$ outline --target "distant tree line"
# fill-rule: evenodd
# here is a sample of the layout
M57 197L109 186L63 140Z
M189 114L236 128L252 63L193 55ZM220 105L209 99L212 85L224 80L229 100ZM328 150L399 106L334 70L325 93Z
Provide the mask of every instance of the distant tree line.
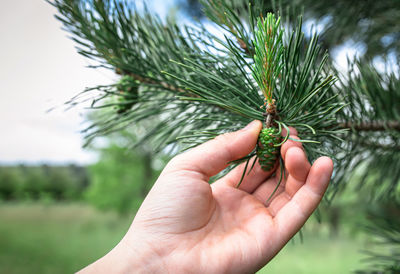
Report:
M128 149L124 146L118 145L110 140L110 144L104 148L95 148L100 154L99 160L95 163L86 166L70 165L50 165L46 164L38 165L0 165L0 201L42 201L51 200L56 202L61 201L79 201L86 202L101 210L112 210L122 214L133 212L137 210L158 176L168 157L153 157L152 153L144 149ZM124 136L114 136L115 140L124 140L128 142L133 137L126 132Z
M61 165L57 166L42 164L44 165L28 165L0 166L0 200L10 201L52 199L60 201L63 200L77 200L82 198L83 193L89 184L89 177L86 167L74 165Z

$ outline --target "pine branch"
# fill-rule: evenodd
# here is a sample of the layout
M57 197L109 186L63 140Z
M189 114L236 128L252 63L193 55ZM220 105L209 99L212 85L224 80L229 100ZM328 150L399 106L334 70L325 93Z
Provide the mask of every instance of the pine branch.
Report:
M283 37L283 31L280 26L280 18L276 19L274 15L269 13L264 21L264 17L257 21L258 30L255 36L255 43L254 67L252 72L253 76L262 92L266 103L266 113L272 116L276 115L276 108L274 100L274 94L276 86L276 83L281 73L284 64L283 61L284 50Z
M116 73L120 75L129 75L129 76L143 84L158 85L162 86L164 88L171 91L180 93L183 95L191 97L199 97L197 96L198 95L192 94L187 90L178 87L162 81L158 81L153 79L141 76L134 73L128 72L123 72L118 68L116 68Z
M106 118L85 130L89 141L97 136L118 130L130 124L157 117L161 118L163 126L154 129L152 137L160 140L160 146L168 144L176 137L185 136L178 140L195 145L201 143L219 134L239 128L254 119L264 120L263 111L259 109L263 104L263 99L249 72L253 70L253 62L236 43L238 37L248 45L254 45L250 38L254 36L229 7L226 1L220 0L223 4L218 6L224 8L225 24L237 34L222 40L209 33L201 26L194 28L184 27L184 32L177 26L169 23L163 24L161 20L146 11L141 15L122 3L113 6L107 1L87 1L57 0L54 4L60 11L58 18L74 36L74 40L83 47L78 50L83 55L108 65L140 82L136 96L128 96L130 92L122 92L121 100L108 100L119 93L113 86L100 89L100 94L93 99L93 108L117 107L119 113L113 114L112 108ZM277 32L280 58L270 59L275 78L276 122L298 128L303 137L335 143L337 136L342 131L332 128L337 119L336 114L343 106L338 97L330 91L329 87L333 82L333 77L324 75L327 57L321 58L316 36L306 45L299 20L298 26L283 43L281 31ZM311 145L306 145L311 159L321 155L321 151ZM249 22L256 22L259 13L250 8ZM335 155L334 148L341 148L332 144L330 151L323 154ZM105 104L98 106L103 100L107 100ZM271 86L273 77L268 77Z
M242 22L241 16L237 13L240 11L242 12L245 11L246 12L253 7L249 7L247 2L245 3L241 1L210 0L200 0L203 6L205 14L209 17L208 18L216 23L226 31L232 34L242 52L245 56L250 57L254 55L254 50L253 46L251 42L251 34L247 32L245 26ZM242 6L244 3L244 7Z
M346 105L338 115L338 127L348 130L341 136L344 141L340 144L346 152L336 164L337 168L335 176L337 181L336 188L344 187L351 183L359 186L370 185L370 196L376 199L391 198L396 194L395 190L400 184L400 161L399 144L400 130L399 126L400 100L400 77L394 73L383 73L375 68L369 60L354 60L346 75L340 75L339 82L332 87L333 91L345 101ZM354 173L360 175L354 177Z
M198 145L220 134L238 129L255 119L264 121L267 109L274 109L273 124L283 127L295 127L303 141L312 141L303 145L311 162L322 154L337 159L335 176L343 183L348 183L347 171L362 163L368 166L366 174L376 172L382 175L392 173L393 180L387 182L387 192L398 184L396 170L400 170L396 156L399 132L398 103L400 99L400 81L394 76L384 77L368 66L358 66L359 73L351 73L346 77L339 76L339 83L334 85L336 73L330 65L329 56L323 53L318 43L318 35L306 39L302 31L302 21L300 17L294 28L285 30L287 35L283 35L277 19L272 20L266 25L256 7L248 8L248 20L243 20L230 5L229 1L221 0L206 1L206 11L228 33L223 40L208 32L201 24L194 27L180 27L168 21L164 22L146 10L139 14L134 8L121 2L114 5L109 1L57 0L53 3L59 10L58 16L79 46L79 53L134 80L123 90L124 85L115 84L91 89L82 95L92 99L92 108L104 110L104 115L84 131L88 142L99 136L114 132L134 124L155 121L143 139L147 141L154 141L156 150L160 151L167 146L178 144L185 148ZM363 144L362 139L389 148L376 150ZM384 154L385 164L373 160L377 154ZM262 107L265 98L272 107ZM254 52L257 57L249 56L248 52ZM211 3L220 3L213 9Z

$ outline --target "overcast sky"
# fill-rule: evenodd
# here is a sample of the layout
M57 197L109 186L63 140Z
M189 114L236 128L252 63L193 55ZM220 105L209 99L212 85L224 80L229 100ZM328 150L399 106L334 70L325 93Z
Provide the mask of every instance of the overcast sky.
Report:
M83 106L64 112L62 104L85 88L101 84L111 83L117 78L111 71L86 68L88 61L76 53L73 42L68 38L66 32L61 30L61 25L54 17L55 9L43 0L2 0L2 7L0 11L0 108L0 163L39 163L37 162L68 163L72 162L82 164L91 163L97 159L95 154L82 149L83 137L79 132L83 127ZM159 3L152 8L157 12L164 16L168 6L173 5L173 0L166 1L153 1ZM45 111L53 107L57 108L49 113ZM345 61L345 55L338 59Z
M110 83L115 76L110 71L101 71L85 68L88 64L86 60L77 54L72 41L66 37L67 33L60 29L61 24L53 17L55 9L43 0L2 0L2 7L0 11L0 32L1 36L0 53L0 163L6 163L23 162L27 163L44 162L66 162L87 163L96 160L95 155L81 149L82 137L78 130L83 129L82 107L65 112L61 106L49 113L45 113L49 108L59 106L86 87L98 84Z
M43 0L2 0L2 7L0 11L0 32L1 36L0 53L0 163L39 163L43 162L64 163L72 162L84 164L96 161L96 155L82 149L83 137L79 132L83 127L83 106L67 111L62 107L63 103L81 91L86 87L110 83L117 78L112 72L104 70L95 70L87 68L88 63L86 59L77 54L72 41L67 37L67 33L61 30L61 25L54 17L55 9ZM166 5L171 5L172 0L166 1L157 1L163 4L154 5L157 12L163 13ZM58 107L50 113L45 112L52 107Z

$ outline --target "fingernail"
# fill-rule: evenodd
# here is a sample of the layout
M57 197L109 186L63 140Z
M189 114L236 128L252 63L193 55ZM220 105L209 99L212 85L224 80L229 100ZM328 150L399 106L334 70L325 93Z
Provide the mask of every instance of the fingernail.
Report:
M254 120L251 122L242 129L244 131L246 131L252 128L253 126L254 128L254 126L257 122L257 120Z

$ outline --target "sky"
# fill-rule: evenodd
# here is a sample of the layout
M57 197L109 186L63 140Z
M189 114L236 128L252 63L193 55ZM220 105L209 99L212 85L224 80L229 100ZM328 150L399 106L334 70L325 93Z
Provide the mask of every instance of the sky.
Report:
M61 25L54 17L55 9L43 0L3 0L0 12L0 31L1 35L0 56L0 163L33 163L44 162L85 164L96 160L96 154L82 149L83 138L79 132L83 127L83 105L67 112L62 104L88 86L110 83L115 76L109 71L102 71L86 68L88 64L86 60L77 54L72 41L67 37L67 33L60 29ZM54 107L56 109L48 113L47 110Z
M85 122L84 115L86 111L84 104L67 111L64 103L77 94L85 88L103 84L113 83L118 78L112 71L86 68L90 62L77 53L74 42L68 38L68 33L61 29L62 24L53 17L57 10L43 0L2 0L2 7L0 11L0 110L0 164L6 164L25 163L29 164L46 163L63 164L67 163L86 164L92 163L98 159L96 153L82 148L83 136L79 131L85 128ZM153 10L164 17L166 12L173 4L173 0L158 1L154 0L155 4L150 3Z
M52 6L43 0L2 0L2 8L0 12L0 111L0 164L24 163L28 164L47 163L61 164L66 163L87 164L92 163L98 159L97 153L82 148L83 136L79 131L85 128L84 105L79 106L67 111L63 104L86 87L115 82L117 77L112 71L86 68L89 64L87 60L76 52L74 42L68 38L68 33L61 29L61 23L54 18L55 10ZM161 1L153 1L158 3L152 6L154 11L164 16L168 8L173 4L173 0ZM341 53L337 61L345 66L346 56ZM55 108L50 112L46 111Z
M0 11L0 32L1 36L0 53L0 164L28 163L67 163L88 164L97 160L96 153L82 149L83 136L80 132L85 126L84 114L86 110L83 105L66 111L64 103L85 88L101 84L108 84L113 82L118 78L113 72L106 70L96 70L88 68L89 62L75 51L74 42L68 38L68 33L61 29L62 24L53 17L56 11L52 6L43 0L2 0L2 7ZM174 2L170 0L155 6L156 11L161 14L165 13L165 6L170 5ZM47 111L54 108L51 112Z

